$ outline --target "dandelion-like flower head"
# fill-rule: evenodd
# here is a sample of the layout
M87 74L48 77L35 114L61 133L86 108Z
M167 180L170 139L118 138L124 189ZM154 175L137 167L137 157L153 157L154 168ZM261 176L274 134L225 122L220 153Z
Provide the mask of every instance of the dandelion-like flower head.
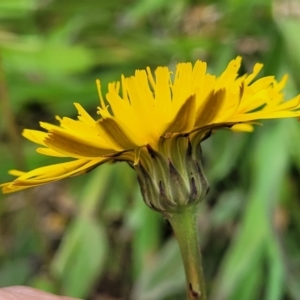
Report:
M181 137L188 139L188 145L195 147L213 131L217 129L224 128L241 131L252 131L254 125L257 120L293 117L300 116L300 101L298 96L285 102L282 91L286 81L286 75L279 83L271 76L254 80L261 68L262 64L255 64L252 73L240 76L238 74L242 59L238 57L229 63L225 71L218 77L207 73L207 66L205 62L198 61L193 65L189 63L180 63L176 66L176 70L173 74L168 67L158 67L153 75L149 68L145 70L137 70L133 76L127 77L122 76L121 81L109 84L106 99L102 98L100 80L97 84L100 98L100 104L98 108L99 120L92 118L79 103L74 103L78 113L78 119L74 120L67 117L56 117L61 124L57 125L41 122L40 126L47 131L41 131L25 129L23 133L24 137L39 145L37 152L44 155L66 158L72 158L70 161L38 168L28 172L23 172L15 170L9 171L12 175L17 176L16 180L1 185L3 192L7 193L43 184L84 173L108 161L126 161L133 166L141 166L149 169L146 153L162 153L167 156L172 151L171 147L182 147L176 142Z

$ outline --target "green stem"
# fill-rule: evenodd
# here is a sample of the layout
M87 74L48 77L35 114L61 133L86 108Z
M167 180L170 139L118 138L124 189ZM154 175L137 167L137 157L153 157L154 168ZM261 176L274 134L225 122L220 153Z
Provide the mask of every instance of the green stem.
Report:
M205 284L202 265L201 258L197 228L196 206L194 205L188 207L184 207L178 212L166 215L166 217L170 223L173 229L180 248L184 266L186 278L187 288L187 300L206 300Z

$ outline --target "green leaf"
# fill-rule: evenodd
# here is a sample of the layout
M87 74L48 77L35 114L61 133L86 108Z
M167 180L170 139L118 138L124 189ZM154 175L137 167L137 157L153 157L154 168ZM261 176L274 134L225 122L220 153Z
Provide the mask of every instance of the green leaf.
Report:
M79 45L71 45L63 41L59 41L54 38L43 39L43 38L36 36L25 36L16 41L3 44L3 59L5 62L5 68L11 72L17 72L28 73L33 76L42 77L46 76L50 78L60 78L64 76L85 71L92 65L92 57L90 51L84 47Z
M140 273L144 270L149 268L153 257L159 247L159 243L161 239L162 233L162 228L163 216L157 212L153 211L147 207L142 198L140 194L140 190L137 188L137 193L135 205L129 213L127 217L127 221L134 232L133 240L132 242L133 264L134 273L135 277L139 277Z
M0 18L17 18L21 17L26 14L31 12L32 11L37 8L38 4L38 0L1 0L0 3Z
M173 296L184 290L185 286L185 279L183 265L178 245L176 239L170 239L160 251L155 259L152 260L151 266L143 270L138 281L136 282L131 299L136 300L150 300L165 299L166 297Z
M32 271L28 258L19 258L9 261L7 261L1 265L0 276L0 287L3 287L13 285L22 285L26 284L26 282L27 278L31 275Z
M299 70L300 64L300 58L298 54L300 50L300 46L299 31L300 22L299 19L295 18L277 18L277 22L278 26L283 38L285 46L292 62L292 64L296 64L298 70Z
M86 297L90 291L97 278L102 274L108 249L106 237L102 225L94 219L85 216L76 218L68 229L60 246L52 262L52 270L57 279L61 280L61 288L64 294L76 297Z
M251 278L251 273L255 272L259 275L259 270L253 270L253 265L260 270L262 260L266 253L266 248L273 239L273 230L270 217L270 212L278 200L282 181L288 164L288 143L284 142L285 138L286 124L284 121L276 124L272 129L265 127L260 133L258 141L254 146L254 150L248 148L249 154L252 158L252 171L253 177L251 191L240 229L227 253L222 265L221 270L216 281L213 296L214 299L232 299L235 292L243 288L251 290L253 295L257 287L255 283L255 278L250 279L248 288L246 278ZM238 300L250 299L246 297ZM269 284L274 284L271 280ZM254 295L252 299L257 299Z

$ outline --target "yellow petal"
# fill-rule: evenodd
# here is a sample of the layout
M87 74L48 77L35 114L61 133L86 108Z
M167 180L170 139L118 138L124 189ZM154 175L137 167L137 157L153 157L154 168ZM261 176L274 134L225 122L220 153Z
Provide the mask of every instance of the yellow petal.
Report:
M61 153L54 150L55 149L45 148L37 148L36 151L37 153L49 156L58 157L68 157L68 155L64 154Z
M246 85L249 85L254 79L260 71L262 69L263 65L264 64L257 63L254 65L253 72L250 74L249 74L245 80Z
M231 127L231 130L237 132L253 132L253 129L254 131L253 125L245 123L241 123L243 124L236 124Z
M17 170L13 170L15 169L11 170L8 172L11 176L12 175L18 177L24 175L26 172L21 171Z
M166 129L164 134L182 133L191 131L193 129L195 121L196 108L196 104L195 95L193 95L188 98L184 104L180 109L177 114L174 118L171 123Z
M109 149L101 148L101 144L94 144L90 141L86 141L86 140L79 137L73 136L67 132L52 130L48 135L46 139L45 138L45 143L47 146L64 155L76 158L85 158L100 157L109 154L117 152L113 149Z
M44 142L45 138L47 137L47 133L42 131L34 130L24 129L22 135L27 139L33 142L41 145L45 145Z
M121 149L125 150L134 149L145 145L146 138L145 136L145 140L141 140L144 138L141 136L139 136L133 133L130 128L123 124L119 122L114 118L105 118L98 122L99 127L99 131L103 131L102 132L103 137Z
M218 90L223 88L230 87L236 78L238 74L238 71L240 67L241 63L241 58L239 55L237 58L231 61L228 65L226 69L221 75L218 79L215 88L215 90Z
M92 125L96 122L95 121L84 109L79 103L74 103L75 106L78 112L79 116L78 119L87 124Z
M226 89L222 89L215 92L213 90L209 96L208 96L203 105L197 113L197 117L196 124L197 127L201 127L207 125L211 123L214 123L214 119L220 111L226 96Z
M79 175L87 172L92 168L99 165L107 160L107 158L99 158L101 159L89 160L76 160L64 163L57 164L38 168L26 173L20 172L21 176L13 181L14 182L5 183L0 186L2 189L3 193L8 193L18 191L27 188L55 181L60 180L67 177Z

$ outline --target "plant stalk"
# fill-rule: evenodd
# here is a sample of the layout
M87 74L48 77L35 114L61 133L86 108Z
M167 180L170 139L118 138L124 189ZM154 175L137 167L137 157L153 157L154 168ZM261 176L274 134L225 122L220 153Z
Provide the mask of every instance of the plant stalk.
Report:
M187 290L187 300L205 300L208 298L206 296L205 283L201 258L197 228L197 217L196 215L197 207L195 204L190 206L184 207L178 212L166 215L167 220L169 221L172 227L180 248L181 254L183 260L186 278Z

